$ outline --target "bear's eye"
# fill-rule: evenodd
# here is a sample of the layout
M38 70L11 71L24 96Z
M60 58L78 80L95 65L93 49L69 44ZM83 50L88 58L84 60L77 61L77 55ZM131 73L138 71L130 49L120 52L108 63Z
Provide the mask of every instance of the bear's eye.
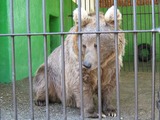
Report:
M97 48L97 44L94 44L94 47Z
M83 48L86 48L86 45L83 45Z

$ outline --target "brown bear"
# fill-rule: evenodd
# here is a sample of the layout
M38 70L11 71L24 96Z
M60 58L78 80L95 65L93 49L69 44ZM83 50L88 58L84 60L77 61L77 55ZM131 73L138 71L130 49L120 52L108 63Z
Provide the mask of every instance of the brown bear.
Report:
M85 117L99 117L95 110L94 100L93 95L97 94L97 85L98 77L97 79L98 56L97 49L96 34L83 33L82 36L82 57L83 85L84 109ZM116 113L116 109L113 108L111 104L111 99L114 89L116 85L116 70L115 63L116 59L115 50L115 41L113 33L100 33L100 49L101 79L102 87L101 85L102 91L101 89L102 97L102 114L114 116ZM81 99L80 98L80 78L78 54L79 49L78 48L78 34L68 34L65 40L64 47L65 47L64 51L65 55L64 57L65 67L65 78L66 96L66 100L67 106L72 106L80 108ZM59 46L49 55L48 60L48 80L49 102L59 102L63 100L62 93L62 68L61 61L62 57L61 52L61 46ZM35 104L40 106L45 105L45 84L46 84L44 76L44 64L42 64L37 71L36 75L34 78L35 102ZM112 5L105 14L101 13L99 14L100 26L100 31L114 31L114 8ZM96 14L87 14L86 10L81 9L82 32L96 31ZM120 32L122 33L118 33L118 49L119 67L119 71L122 64L122 58L124 54L125 40L124 33ZM73 20L75 21L75 25L70 29L70 32L78 32L78 8L73 13ZM122 21L122 16L119 10L117 10L117 14L118 30L121 31L120 27L121 19Z

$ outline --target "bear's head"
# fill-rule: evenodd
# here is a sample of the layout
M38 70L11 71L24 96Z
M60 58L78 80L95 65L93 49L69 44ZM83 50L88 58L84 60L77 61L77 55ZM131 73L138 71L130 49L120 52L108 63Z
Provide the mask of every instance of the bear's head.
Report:
M103 13L99 13L99 32L102 32L98 34L96 34L97 29L96 20L96 14L89 14L83 9L81 9L81 32L83 32L82 37L82 54L83 66L88 69L92 70L97 68L98 60L98 55L99 53L100 55L100 61L102 65L109 57L115 53L115 38L114 33L102 33L105 32L110 31L114 31L114 21L115 23L114 16L114 7L112 6L113 7L109 8L105 15ZM123 50L119 50L119 52L124 51L125 41L124 35L123 33L119 33L118 36L118 44L120 49L124 49ZM73 19L75 23L75 32L78 32L78 9L75 9L73 13ZM75 37L74 44L74 50L76 55L78 56L78 48L79 42L78 37ZM122 16L119 10L117 10L117 14L118 30L121 30L120 27ZM98 54L98 46L99 48L100 46L100 50ZM98 45L97 43L99 43L99 46ZM120 52L119 55L121 54L122 55Z

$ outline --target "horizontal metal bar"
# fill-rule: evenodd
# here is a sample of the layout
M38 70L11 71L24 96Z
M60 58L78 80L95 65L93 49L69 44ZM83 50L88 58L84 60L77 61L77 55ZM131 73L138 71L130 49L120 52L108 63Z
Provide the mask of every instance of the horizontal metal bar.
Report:
M144 12L140 13L135 13L138 15L142 15L145 14L143 15L150 14L151 15L153 13L149 12ZM123 14L123 16L126 15L135 15L132 13L126 13L128 14ZM155 14L159 14L159 12L155 12Z
M42 36L51 35L61 35L76 34L102 34L117 33L148 33L146 32L156 33L160 32L160 31L157 27L157 29L151 30L131 30L117 31L98 31L84 32L53 32L39 33L21 33L7 34L0 34L0 37L9 36L39 36L44 35Z

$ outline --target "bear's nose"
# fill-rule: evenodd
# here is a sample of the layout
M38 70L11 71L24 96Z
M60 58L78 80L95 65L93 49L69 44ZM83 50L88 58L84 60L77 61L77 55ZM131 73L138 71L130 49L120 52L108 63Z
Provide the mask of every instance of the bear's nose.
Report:
M90 67L91 69L91 63L90 63L86 61L84 61L83 64L84 67L89 69Z

